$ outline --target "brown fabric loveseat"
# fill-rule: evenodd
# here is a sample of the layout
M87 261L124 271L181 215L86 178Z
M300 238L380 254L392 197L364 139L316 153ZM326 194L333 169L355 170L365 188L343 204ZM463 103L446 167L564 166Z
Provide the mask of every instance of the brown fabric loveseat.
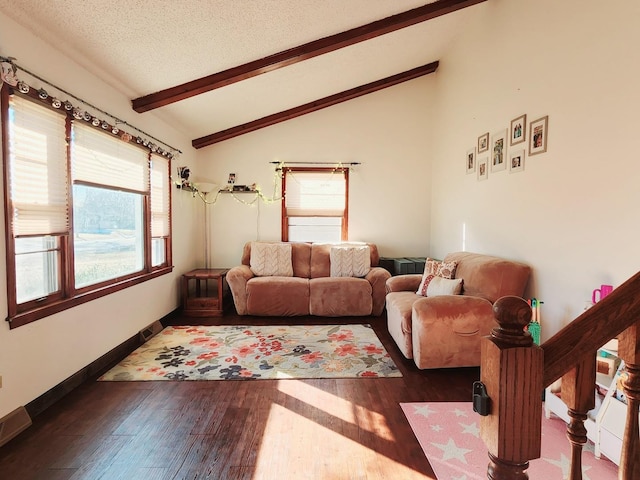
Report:
M498 298L509 295L523 296L530 274L531 268L524 264L486 255L458 251L445 256L444 262L457 262L454 279L463 279L462 295L421 296L416 293L422 278L421 274L400 275L388 279L386 301L388 330L405 357L413 360L420 369L480 366L480 339L485 336L497 325L493 312L493 304Z
M381 315L384 309L386 290L386 280L391 276L388 271L378 266L379 254L375 244L368 244L370 253L370 269L364 277L331 277L331 252L332 244L319 244L291 242L291 260L293 271L293 276L256 276L250 268L252 242L247 242L243 249L241 265L231 268L225 277L232 293L236 310L239 315L286 316L314 315L327 317Z

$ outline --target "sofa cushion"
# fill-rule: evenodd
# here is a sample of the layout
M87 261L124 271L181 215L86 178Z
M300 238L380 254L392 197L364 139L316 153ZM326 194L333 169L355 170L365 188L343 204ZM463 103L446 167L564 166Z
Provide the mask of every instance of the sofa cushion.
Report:
M251 247L250 264L251 271L257 276L280 276L289 277L293 276L292 257L292 251L291 244L287 243L279 243L253 242Z
M309 305L309 313L313 315L332 317L341 316L356 316L371 315L373 306L372 293L372 287L369 281L361 278L349 277L322 277L315 279L311 279L309 283L310 292Z
M447 255L443 261L458 261L455 277L464 279L464 286L463 295L478 296L486 299L493 303L500 297L510 295L523 296L532 269L527 265L522 263L482 254L466 252L456 252Z
M413 358L412 335L412 306L415 301L421 297L417 296L414 291L397 291L386 294L387 325L389 332L401 351L405 357L409 359Z
M361 246L344 246L340 245L331 247L330 256L330 263L331 277L363 277L367 275L370 269L370 251L369 246L365 245Z
M309 280L296 277L255 277L246 282L246 309L248 315L284 316L309 315Z

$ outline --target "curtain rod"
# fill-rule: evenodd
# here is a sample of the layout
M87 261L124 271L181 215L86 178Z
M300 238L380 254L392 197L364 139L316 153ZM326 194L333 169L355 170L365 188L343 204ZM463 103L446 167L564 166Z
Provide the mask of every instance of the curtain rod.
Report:
M18 69L54 88L93 109L113 119L118 123L125 125L152 139L181 154L184 153L179 149L174 147L119 118L103 110L80 98L28 70L19 65L15 62L13 57L8 57L0 56L0 62L5 62L9 63Z

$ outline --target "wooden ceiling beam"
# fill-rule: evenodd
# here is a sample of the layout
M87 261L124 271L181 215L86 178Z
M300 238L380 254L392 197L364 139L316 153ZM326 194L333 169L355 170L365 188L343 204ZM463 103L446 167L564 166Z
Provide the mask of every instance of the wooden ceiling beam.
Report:
M438 0L432 3L343 32L320 39L232 68L195 80L132 100L133 109L139 113L148 111L253 77L358 43L447 14L488 0Z
M395 75L360 86L296 107L280 112L237 126L192 140L192 147L198 149L254 131L269 126L288 120L371 93L435 72L440 62L436 61Z

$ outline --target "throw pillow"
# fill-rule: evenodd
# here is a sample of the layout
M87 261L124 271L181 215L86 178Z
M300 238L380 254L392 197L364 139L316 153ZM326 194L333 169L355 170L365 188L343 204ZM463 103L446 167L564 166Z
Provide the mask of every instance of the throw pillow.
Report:
M416 293L423 296L427 296L427 288L432 279L429 277L440 277L446 279L453 279L454 277L457 266L457 262L445 262L439 261L429 258L426 259L424 271L421 282Z
M330 273L331 277L365 277L369 272L371 263L370 262L371 255L369 246L332 246L330 253Z
M458 295L462 292L463 279L448 279L438 276L430 276L430 281L428 281L424 297L430 297L444 295Z
M425 273L432 275L440 276L447 279L451 279L455 277L455 273L457 266L457 262L453 261L449 262L440 261L428 258L425 264Z
M291 244L287 243L278 243L252 242L251 246L250 263L250 270L257 276L284 276L289 277L293 276L293 271L291 253Z

